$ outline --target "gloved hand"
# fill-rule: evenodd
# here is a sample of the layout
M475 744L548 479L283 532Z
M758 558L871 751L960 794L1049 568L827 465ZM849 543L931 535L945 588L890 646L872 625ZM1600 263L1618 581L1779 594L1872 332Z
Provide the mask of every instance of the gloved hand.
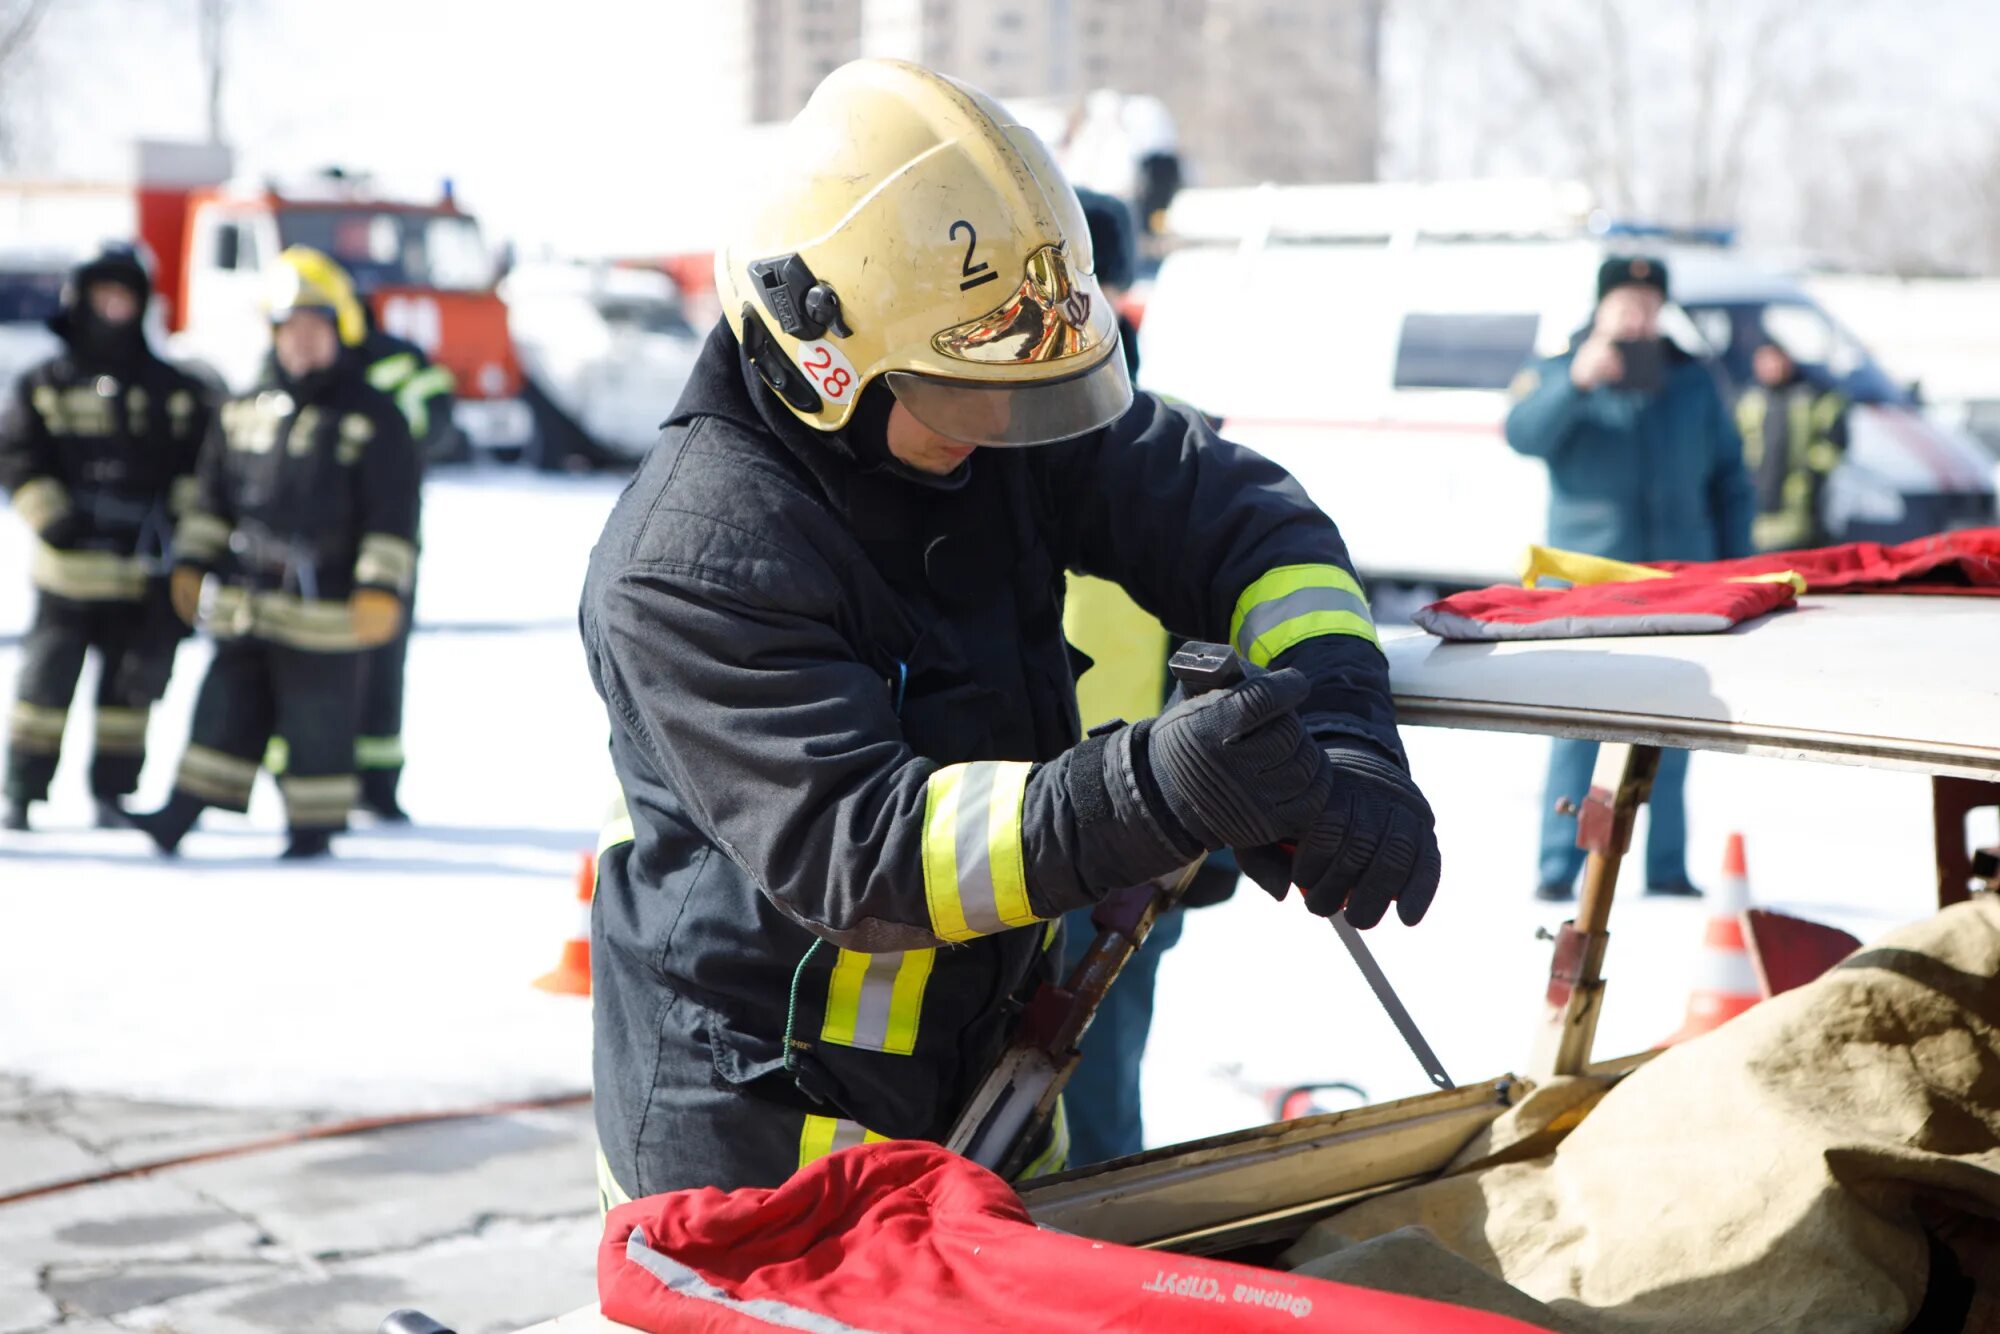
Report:
M1229 688L1182 701L1145 724L1147 760L1165 808L1193 841L1210 850L1226 846L1252 847L1295 835L1325 808L1334 788L1326 756L1306 731L1296 711L1311 691L1307 677L1294 669L1252 676Z
M1316 817L1301 826L1286 878L1300 886L1309 910L1324 917L1344 909L1350 924L1364 929L1378 924L1394 900L1401 921L1412 926L1422 919L1435 893L1441 868L1432 812L1424 796L1400 766L1374 750L1357 745L1330 747L1325 753L1333 780L1332 797ZM1244 870L1269 890L1273 862L1283 855L1273 847L1239 850Z
M68 511L51 520L40 529L37 535L44 544L53 549L66 550L74 548L85 536L88 530L88 521L85 515L72 511Z
M383 589L364 587L354 590L349 601L350 616L354 634L364 647L372 648L391 641L400 627L402 614L401 598Z
M200 569L192 566L177 566L171 571L169 579L169 598L175 614L187 625L194 626L198 614L203 573Z

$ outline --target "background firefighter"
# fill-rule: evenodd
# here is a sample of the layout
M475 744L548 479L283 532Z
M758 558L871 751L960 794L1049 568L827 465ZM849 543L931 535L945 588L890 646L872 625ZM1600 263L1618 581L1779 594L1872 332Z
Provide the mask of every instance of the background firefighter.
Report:
M1374 627L1334 526L1277 466L1217 438L1197 414L1133 392L1077 200L1037 139L982 94L910 64L864 59L829 75L791 126L792 144L715 266L727 324L714 332L660 443L620 500L593 555L580 616L589 666L606 708L631 827L607 837L594 905L595 1102L606 1200L682 1187L770 1185L835 1148L875 1137L941 1139L1011 1033L1019 999L1054 969L1055 918L1226 845L1275 894L1298 882L1312 911L1372 925L1392 906L1414 923L1435 891L1440 866L1429 808L1406 772ZM1116 579L1178 633L1234 643L1257 670L1241 685L1082 737L1061 612L1066 568ZM1061 1162L1059 1119L1034 1171Z
M197 453L211 421L212 405L202 384L153 355L142 328L151 285L141 260L128 250L109 250L78 267L67 284L62 310L49 322L67 349L23 375L0 414L0 480L38 539L30 574L38 594L10 718L4 823L8 829L27 830L31 803L45 800L57 766L72 698L88 652L99 656L90 783L101 827L122 823L119 800L137 789L151 707L164 693L183 628L168 608L165 570L173 523L191 496Z
M359 780L358 805L386 823L407 823L408 816L399 803L398 790L406 759L402 730L407 658L415 607L417 568L413 567L401 624L389 642L364 651L355 764ZM449 369L433 362L417 344L381 329L367 300L367 292L357 287L355 294L368 330L356 350L367 384L390 397L407 423L417 454L417 506L419 535L421 530L421 481L424 464L450 453L456 380ZM274 774L283 775L287 748L280 737L271 747L265 762ZM266 379L276 374L275 358L266 358ZM421 539L416 542L420 565Z
M244 812L260 761L274 732L288 741L287 769L281 780L290 837L286 858L324 855L333 833L345 827L357 784L353 769L362 650L388 642L400 624L414 568L416 460L406 423L390 399L367 385L355 350L364 334L361 313L344 272L321 253L295 246L282 254L267 307L274 333L276 378L259 391L227 403L201 457L197 505L180 523L172 589L175 607L191 623L201 609L218 647L195 707L192 734L166 807L132 819L169 854L209 805ZM203 611L203 576L213 574L218 588Z
M1797 550L1827 545L1831 540L1821 509L1827 479L1847 452L1847 399L1839 390L1820 388L1805 377L1784 347L1768 341L1753 353L1754 382L1737 398L1736 415L1743 440L1745 461L1756 489L1756 513L1752 522L1752 539L1758 551Z

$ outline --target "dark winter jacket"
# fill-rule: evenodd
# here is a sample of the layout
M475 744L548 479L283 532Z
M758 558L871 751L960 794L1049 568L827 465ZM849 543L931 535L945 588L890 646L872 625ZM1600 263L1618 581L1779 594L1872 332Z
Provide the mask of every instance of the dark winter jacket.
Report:
M334 367L295 386L276 381L224 404L199 460L197 501L176 534L177 562L220 574L224 587L206 624L220 636L252 635L308 650L345 651L357 648L346 599L363 585L407 595L414 572L418 463L407 425L391 399L364 383L360 361L345 349Z
M116 367L89 360L72 348L23 374L0 409L0 484L12 495L14 507L39 538L30 573L43 592L81 601L136 601L144 596L148 576L163 571L176 516L191 502L196 456L214 413L202 383L157 358L141 347Z
M1197 415L1143 394L1112 428L1040 449L981 449L950 478L927 483L796 421L753 376L726 327L717 328L659 444L621 497L593 554L580 614L588 665L611 719L611 750L632 828L602 854L594 916L597 1117L613 1166L627 1162L657 1083L688 1076L660 1068L661 1025L689 1026L714 1057L704 1080L857 1122L884 1135L939 1138L1006 1040L1021 998L1041 974L1060 914L1185 860L1133 791L1106 790L1102 760L1132 729L1080 742L1071 657L1060 632L1066 568L1113 578L1179 635L1242 644L1256 663L1300 666L1315 682L1309 725L1399 755L1385 669L1336 528L1278 466L1216 437Z
M1626 561L1726 559L1751 554L1750 531L1754 503L1739 436L1708 369L1668 343L1665 384L1656 394L1644 395L1610 385L1579 391L1568 374L1574 349L1524 371L1504 430L1510 446L1548 463L1551 497L1547 540L1553 546Z

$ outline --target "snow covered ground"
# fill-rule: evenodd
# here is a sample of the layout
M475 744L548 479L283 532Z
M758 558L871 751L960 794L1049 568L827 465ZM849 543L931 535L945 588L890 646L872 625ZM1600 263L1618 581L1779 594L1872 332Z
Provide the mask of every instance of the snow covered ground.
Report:
M439 476L428 491L422 601L411 660L406 796L416 827L349 835L333 865L280 867L277 795L262 788L248 820L212 813L176 862L157 859L137 833L88 830L80 747L72 748L39 834L0 836L0 1068L48 1086L205 1104L380 1111L455 1106L586 1086L588 1005L531 990L572 923L576 855L592 845L610 787L602 713L583 670L573 626L576 588L617 481L474 472ZM1160 1144L1259 1121L1259 1089L1303 1080L1352 1079L1378 1100L1424 1091L1426 1083L1326 925L1247 886L1230 904L1198 913L1165 965L1145 1076L1149 1139ZM1471 1082L1524 1064L1549 949L1535 934L1566 914L1529 898L1545 742L1531 737L1411 730L1412 761L1440 816L1446 880L1430 918L1415 930L1385 924L1368 938L1453 1077ZM1928 909L1928 788L1920 776L1704 755L1693 763L1691 869L1712 883L1728 832L1746 832L1755 895L1869 936ZM1627 896L1615 912L1601 1055L1643 1048L1678 1027L1704 908ZM170 698L157 715L143 801L159 799L170 779L207 649L197 640L185 649ZM0 679L11 683L28 608L20 524L0 520Z

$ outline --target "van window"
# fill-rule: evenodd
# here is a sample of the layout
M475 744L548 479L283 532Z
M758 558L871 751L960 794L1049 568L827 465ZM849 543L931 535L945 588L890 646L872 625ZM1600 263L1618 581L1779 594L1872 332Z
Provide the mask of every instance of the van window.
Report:
M1458 314L1410 313L1404 317L1398 344L1393 383L1396 388L1504 390L1533 355L1539 316L1532 314Z

